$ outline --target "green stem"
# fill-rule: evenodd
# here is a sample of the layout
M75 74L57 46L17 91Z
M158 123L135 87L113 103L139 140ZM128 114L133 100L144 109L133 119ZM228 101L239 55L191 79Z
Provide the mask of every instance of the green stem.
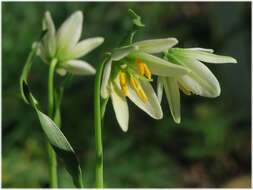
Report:
M96 153L96 187L99 188L103 188L103 155L102 138L101 125L101 121L100 94L100 90L102 74L104 64L107 59L109 55L106 55L104 59L99 65L97 71L95 82L94 102L94 125L95 133Z
M54 101L54 93L53 95L54 89L53 85L54 77L54 72L57 61L56 59L53 59L50 64L48 80L48 113L49 117L53 119ZM58 187L57 172L57 165L56 154L49 142L47 144L49 160L49 169L50 183L50 187L52 188L56 188Z

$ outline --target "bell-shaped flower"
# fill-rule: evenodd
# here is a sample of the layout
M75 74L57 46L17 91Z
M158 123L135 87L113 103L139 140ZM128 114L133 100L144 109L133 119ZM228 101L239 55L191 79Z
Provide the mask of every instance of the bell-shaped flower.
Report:
M182 66L171 63L151 54L152 53L160 53L175 45L178 41L174 38L165 38L167 39L148 40L134 43L131 45L119 48L113 51L110 59L106 62L103 75L101 89L101 96L104 98L111 97L113 106L116 116L118 122L123 131L128 131L129 113L126 97L127 97L141 109L153 118L156 119L161 119L163 115L162 110L157 97L150 82L153 81L152 75L177 77L182 76L188 73L188 69Z
M81 36L82 29L83 15L81 11L76 11L63 23L57 31L56 31L54 23L49 12L46 12L42 22L43 30L47 31L43 39L42 43L40 43L38 54L42 59L45 63L49 63L53 59L57 59L58 62L56 70L59 74L64 75L68 72L75 74L82 75L95 74L96 70L87 62L77 59L85 55L103 43L104 38L100 37L91 38L78 42Z
M212 49L194 48L183 49L181 48L171 48L165 54L164 58L172 63L176 65L181 65L191 70L191 72L187 74L182 76L170 77L158 77L157 92L158 98L161 103L163 91L163 87L164 88L169 105L171 113L175 122L179 124L181 120L180 105L180 89L184 94L189 95L194 94L206 97L213 98L218 97L221 91L219 82L214 75L202 62L218 64L223 63L238 63L234 58L226 56L214 55Z

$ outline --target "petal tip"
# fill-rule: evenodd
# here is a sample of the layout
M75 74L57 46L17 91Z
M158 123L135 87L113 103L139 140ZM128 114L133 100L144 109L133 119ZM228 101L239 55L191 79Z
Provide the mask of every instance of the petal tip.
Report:
M176 124L180 124L181 122L181 118L174 118L174 120Z
M175 44L179 43L178 42L177 38L171 37L173 38L168 38L168 40L173 41L174 41Z
M125 134L128 130L128 128L125 128L121 127L122 130Z
M236 59L233 58L232 61L232 63L236 64L237 63L238 63Z
M79 17L81 17L83 16L83 12L79 10L75 12L72 14Z
M104 38L102 37L98 37L98 39L102 44L104 42Z
M50 16L51 15L49 11L46 11L45 13L45 17Z

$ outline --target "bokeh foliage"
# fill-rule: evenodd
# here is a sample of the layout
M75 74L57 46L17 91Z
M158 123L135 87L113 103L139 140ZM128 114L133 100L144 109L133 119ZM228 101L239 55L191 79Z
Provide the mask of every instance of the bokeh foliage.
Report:
M19 94L18 80L32 44L40 36L42 17L46 10L50 11L57 27L74 11L81 10L84 14L84 25L82 38L101 36L105 37L105 41L102 46L83 58L96 67L105 52L117 46L131 26L131 20L127 12L129 8L133 9L141 16L146 28L137 34L136 40L152 39L167 37L176 37L179 41L178 47L202 47L214 49L217 54L232 56L238 60L238 64L206 65L214 72L221 84L222 92L220 97L211 99L195 96L186 97L182 94L182 123L178 126L172 120L165 96L162 102L164 113L164 119L156 121L150 118L129 101L130 113L130 123L128 132L124 133L119 129L110 101L105 116L105 124L103 130L104 152L104 179L106 187L219 187L236 178L243 176L249 176L251 171L251 71L251 35L251 2L242 2L224 3L218 2L200 3L150 2L65 2L60 3L42 2L2 2L2 136L2 187L48 187L46 143L36 115L22 100ZM62 108L63 125L62 130L75 149L81 162L84 173L85 183L90 187L94 187L95 150L93 123L93 92L94 76L83 77L75 76L70 86L66 88ZM47 79L48 65L44 64L40 59L36 57L29 79L33 92L39 99L43 110L47 111ZM71 178L60 163L59 174L60 187L74 187ZM61 77L57 76L56 85L61 81ZM245 186L249 186L250 180L246 180Z

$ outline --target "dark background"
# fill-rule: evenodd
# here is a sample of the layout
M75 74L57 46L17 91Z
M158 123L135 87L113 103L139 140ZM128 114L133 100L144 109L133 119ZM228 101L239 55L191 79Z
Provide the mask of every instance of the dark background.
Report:
M222 92L218 98L212 99L196 96L186 96L181 93L182 106L182 122L179 126L173 122L166 98L163 98L162 105L165 117L161 120L153 120L129 101L130 113L130 121L128 133L123 133L117 123L110 100L105 117L105 125L103 129L104 155L104 179L105 187L153 188L190 187L249 187L251 172L251 76L251 2L236 3L204 2L177 3L171 2L93 2L63 3L3 2L2 7L2 137L2 187L48 187L48 167L45 140L38 120L32 109L24 103L19 94L19 77L32 44L40 36L42 18L45 11L49 10L57 27L72 13L77 10L84 11L84 24L82 38L102 36L106 39L103 45L83 58L96 67L106 51L110 50L118 45L126 32L131 28L131 20L126 11L130 8L134 9L141 17L147 28L137 34L136 41L155 38L176 37L179 41L178 47L201 47L214 49L217 54L232 56L238 60L238 64L206 65L214 72L221 84ZM95 151L93 123L93 96L94 76L75 76L70 86L66 88L62 108L62 115L63 119L62 130L75 149L81 162L85 180L88 187L94 187ZM44 64L40 59L36 58L29 76L29 82L33 92L40 102L43 112L47 111L47 79L48 65ZM59 164L59 175L60 187L73 187L72 181L62 164ZM56 80L56 86L62 78L57 75Z

